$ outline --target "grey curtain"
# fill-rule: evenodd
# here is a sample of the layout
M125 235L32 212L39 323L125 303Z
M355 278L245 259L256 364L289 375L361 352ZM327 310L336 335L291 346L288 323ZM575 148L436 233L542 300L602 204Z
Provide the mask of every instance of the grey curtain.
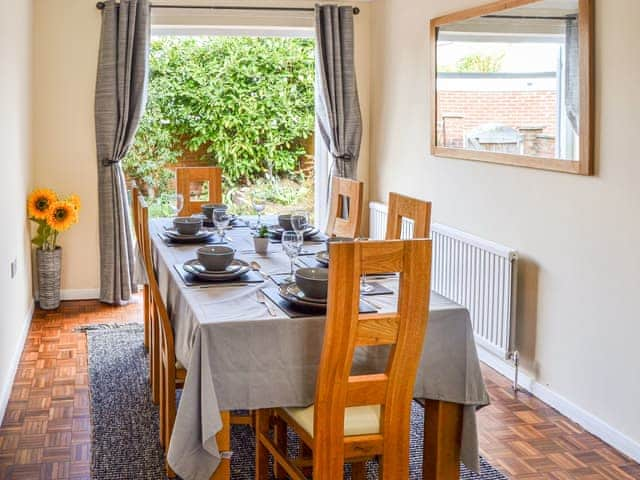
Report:
M120 163L130 148L145 105L149 43L150 39L150 6L148 0L121 0L119 4L112 0L107 0L102 13L102 24L95 99L95 118L98 166L100 254L101 276L101 301L113 304L125 304L136 290L133 279L134 269L134 247L129 220L129 210L124 176Z
M340 7L333 5L315 5L315 26L317 50L316 78L317 88L316 110L320 134L333 160L332 174L348 178L355 178L357 174L357 163L359 155L362 131L362 122L357 90L354 60L354 31L352 7Z
M566 18L566 24L565 47L565 102L568 119L575 132L578 132L579 124L580 101L579 89L580 91L579 74L579 35L578 20L577 15Z

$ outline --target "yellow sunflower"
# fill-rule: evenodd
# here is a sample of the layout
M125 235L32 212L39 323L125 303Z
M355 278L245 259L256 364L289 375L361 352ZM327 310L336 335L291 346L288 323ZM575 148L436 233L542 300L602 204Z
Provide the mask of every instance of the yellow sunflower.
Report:
M49 214L47 217L47 223L50 227L58 232L66 231L70 226L77 222L78 217L76 208L70 201L56 201L51 206Z
M28 213L30 217L40 220L43 220L47 218L51 206L57 199L56 193L49 189L35 189L28 198Z
M73 194L68 197L67 201L73 205L77 212L78 211L79 211L81 207L81 201L79 196L75 194Z

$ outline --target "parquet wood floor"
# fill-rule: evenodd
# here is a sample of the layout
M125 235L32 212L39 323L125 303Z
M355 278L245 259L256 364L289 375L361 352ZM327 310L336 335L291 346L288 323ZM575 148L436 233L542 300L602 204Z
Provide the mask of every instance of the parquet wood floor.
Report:
M72 331L75 327L88 324L141 322L141 301L137 299L130 306L120 308L107 306L95 301L64 302L57 312L36 311L16 376L8 407L0 431L0 480L37 479L89 479L90 435L86 336ZM640 479L640 466L605 444L537 399L525 393L512 394L508 380L485 366L483 371L493 404L479 412L479 428L481 452L491 464L511 478L519 480L594 480L598 479L619 480Z

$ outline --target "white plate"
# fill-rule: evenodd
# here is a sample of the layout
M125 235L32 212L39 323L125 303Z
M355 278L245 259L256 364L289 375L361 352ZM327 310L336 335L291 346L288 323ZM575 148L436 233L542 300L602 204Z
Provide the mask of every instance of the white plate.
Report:
M208 238L213 235L213 233L205 230L201 230L196 234L190 235L186 234L182 234L173 229L166 229L165 233L170 239L180 241L188 241L203 240Z
M225 281L234 279L239 277L250 271L251 267L245 262L241 260L234 260L226 270L222 271L207 271L197 259L193 259L184 263L183 267L185 271L192 274L201 280L212 281Z
M225 269L221 270L208 270L198 259L194 259L188 262L189 267L201 273L212 275L221 275L233 273L244 267L244 264L238 261L232 261Z
M326 300L308 297L303 293L295 283L289 283L281 286L279 290L280 296L292 303L308 307L321 308L326 308L327 302Z
M326 266L329 266L329 255L327 251L316 252L315 258L318 262Z
M268 227L268 231L271 237L278 239L281 239L282 235L285 230L278 226L273 225ZM303 233L303 237L306 241L319 233L319 229L312 226L308 226Z

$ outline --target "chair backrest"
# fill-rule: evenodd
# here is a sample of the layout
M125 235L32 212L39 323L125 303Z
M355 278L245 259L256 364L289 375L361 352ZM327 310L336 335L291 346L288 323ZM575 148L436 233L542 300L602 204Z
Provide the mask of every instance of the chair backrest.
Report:
M360 231L362 212L363 190L363 182L333 176L332 180L329 219L327 226L327 235L332 236L354 238L358 236ZM345 205L348 205L348 211L345 211Z
M176 170L177 193L182 194L184 199L184 206L180 214L186 216L194 214L201 213L201 206L210 203L222 203L222 169L218 167L178 167ZM203 184L208 183L208 199L204 200L192 199L192 184Z
M388 202L388 213L386 235L386 240L396 240L401 238L403 217L413 220L413 238L430 238L431 210L431 202L424 201L390 192Z
M410 408L415 378L423 346L429 311L431 260L431 239L417 239L401 241L360 241L330 244L329 285L327 319L316 387L314 437L318 445L330 445L342 445L344 433L343 415L346 407L372 405L381 405L381 434L397 432L401 425L409 428ZM397 311L392 313L359 314L361 274L378 274L384 272L400 272ZM356 347L386 345L391 347L387 366L384 372L375 374L351 376L351 368Z
M152 259L151 243L149 229L148 209L144 197L138 195L138 220L141 237L140 241L141 245L140 249L143 257L150 294L150 313L151 321L155 323L159 328L160 354L164 357L167 368L175 373L175 347L173 331L165 304L161 296Z

